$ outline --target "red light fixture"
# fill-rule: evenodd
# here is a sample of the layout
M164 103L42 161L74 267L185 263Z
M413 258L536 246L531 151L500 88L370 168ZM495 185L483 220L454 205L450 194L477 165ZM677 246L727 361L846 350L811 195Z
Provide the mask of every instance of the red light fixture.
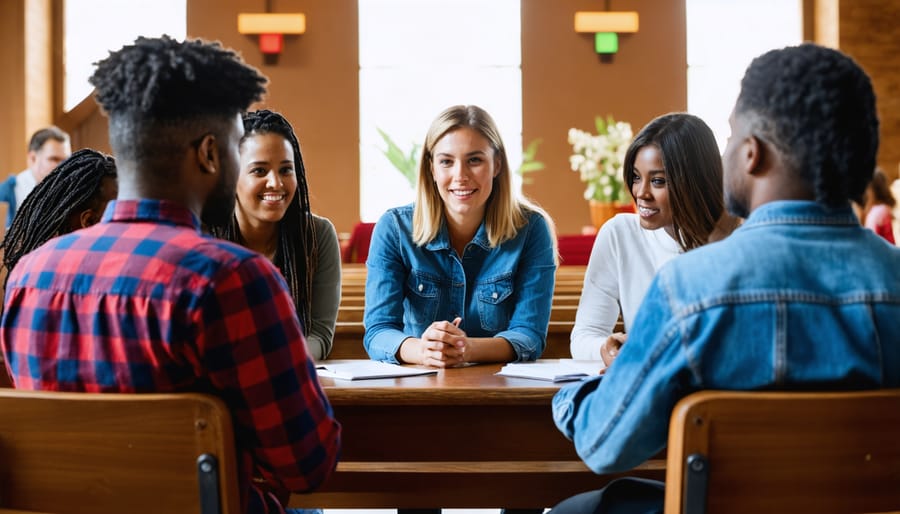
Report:
M267 54L280 54L283 48L283 34L259 34L259 46L262 53Z
M242 34L259 35L259 44L261 52L266 55L279 55L283 49L283 35L287 34L291 35L304 34L306 26L305 14L301 13L240 13L238 17L238 32Z

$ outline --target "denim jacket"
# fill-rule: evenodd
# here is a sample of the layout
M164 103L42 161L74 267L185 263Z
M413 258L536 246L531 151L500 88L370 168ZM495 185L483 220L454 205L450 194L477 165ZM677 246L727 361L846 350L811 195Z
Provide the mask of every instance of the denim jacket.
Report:
M544 217L534 212L528 213L528 220L515 237L494 248L490 246L483 222L460 258L451 246L445 223L433 241L418 247L412 240L412 204L387 211L377 223L373 233L368 257L364 323L366 328L364 344L371 359L396 363L400 345L408 337L419 337L432 322L462 317L461 327L469 337L501 337L510 342L519 361L537 360L545 347L555 278L555 252L551 232Z
M17 209L17 204L15 191L17 180L17 175L12 175L0 184L0 201L8 203L8 210L4 228L9 229Z
M728 239L680 255L661 268L642 302L625 345L606 375L562 389L553 400L553 415L558 428L573 441L580 456L595 473L615 472L632 468L665 448L671 411L678 400L695 391L709 389L741 390L850 389L900 387L900 250L861 226L849 207L829 210L814 202L786 201L760 205Z

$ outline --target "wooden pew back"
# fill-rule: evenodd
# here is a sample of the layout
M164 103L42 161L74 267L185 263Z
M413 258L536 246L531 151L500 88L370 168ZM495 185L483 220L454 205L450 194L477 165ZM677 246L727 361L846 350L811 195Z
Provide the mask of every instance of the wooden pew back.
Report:
M220 399L201 394L104 394L37 392L3 389L0 393L0 473L0 508L63 514L180 513L207 513L239 514L240 508L236 461L230 413Z
M744 513L784 513L805 512L828 513L900 511L900 390L853 392L744 392L706 391L692 394L677 404L672 414L669 434L665 514Z

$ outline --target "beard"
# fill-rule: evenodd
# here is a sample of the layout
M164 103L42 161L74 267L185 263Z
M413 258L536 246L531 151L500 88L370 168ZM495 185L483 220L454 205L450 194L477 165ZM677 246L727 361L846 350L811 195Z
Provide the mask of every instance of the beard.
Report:
M745 202L742 201L733 194L726 190L725 193L725 205L729 213L738 218L746 219L749 215L749 210Z
M236 180L229 181L226 177L230 174L223 169L216 187L209 195L203 207L201 215L201 221L207 226L223 226L228 224L232 218L235 206L235 196Z

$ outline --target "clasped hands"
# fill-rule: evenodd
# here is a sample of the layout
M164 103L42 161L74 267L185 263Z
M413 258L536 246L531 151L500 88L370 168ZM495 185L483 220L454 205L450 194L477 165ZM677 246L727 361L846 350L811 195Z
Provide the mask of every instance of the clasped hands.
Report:
M402 343L400 351L401 361L443 368L457 366L466 363L466 352L471 348L467 335L459 326L462 318L457 318L452 321L437 321L432 323L422 334L420 338L408 338Z

